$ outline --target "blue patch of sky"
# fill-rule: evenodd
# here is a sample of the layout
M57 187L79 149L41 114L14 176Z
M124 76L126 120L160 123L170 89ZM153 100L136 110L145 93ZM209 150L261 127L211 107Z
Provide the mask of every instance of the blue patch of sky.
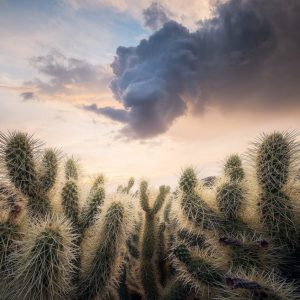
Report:
M100 58L100 63L109 63L118 46L133 46L137 44L141 36L146 36L149 32L136 20L125 13L121 13L112 8L101 6L91 9L83 9L73 10L68 5L64 5L62 1L56 0L49 1L33 0L4 0L0 5L0 25L7 30L19 34L23 33L30 38L30 33L41 32L45 35L45 41L49 32L53 37L53 30L59 30L59 24L66 25L68 35L64 37L63 34L57 41L49 40L49 48L59 48L60 51L67 51L66 55L82 56L88 60L89 58L94 62ZM55 19L59 23L52 29L50 24L55 25ZM36 55L43 55L43 53L36 53ZM57 32L58 37L61 34ZM65 29L61 28L62 32Z

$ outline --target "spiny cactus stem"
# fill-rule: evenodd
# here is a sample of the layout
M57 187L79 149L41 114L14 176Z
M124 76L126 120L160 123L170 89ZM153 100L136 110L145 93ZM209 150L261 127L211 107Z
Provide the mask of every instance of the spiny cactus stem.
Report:
M140 201L142 209L146 212L150 212L149 202L149 198L147 194L148 185L147 182L143 181L140 185Z
M159 195L157 197L152 209L151 208L151 213L155 215L155 214L159 213L158 212L161 208L165 200L167 193L167 188L166 190L165 186L161 186L160 189Z
M144 290L145 296L147 300L159 300L159 291L158 280L156 277L156 273L153 259L156 246L157 242L155 236L155 222L153 213L149 212L150 213L146 213L145 224L142 245L141 260L140 273L142 284Z

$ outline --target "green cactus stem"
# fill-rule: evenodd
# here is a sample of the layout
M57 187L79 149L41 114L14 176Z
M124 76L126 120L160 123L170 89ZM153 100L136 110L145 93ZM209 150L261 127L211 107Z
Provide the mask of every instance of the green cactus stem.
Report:
M145 223L143 235L142 248L141 253L140 272L141 280L146 300L158 300L160 296L160 290L159 281L157 277L157 273L155 269L155 254L156 248L158 244L156 232L156 227L155 216L161 208L165 200L167 194L167 190L163 185L160 189L158 196L157 196L152 208L150 208L149 200L149 196L147 192L148 185L147 182L143 181L140 186L140 201L142 209L145 211Z
M42 160L42 164L40 173L40 181L42 188L45 192L48 192L54 185L56 181L58 170L58 153L56 150L52 149L46 149L44 153Z
M51 212L50 201L43 187L38 176L35 154L39 148L40 142L27 134L20 132L13 132L6 135L1 134L0 139L1 148L0 146L1 159L7 171L7 175L16 188L28 198L28 204L29 212L32 217L41 217L45 216Z
M121 248L125 245L127 229L126 228L128 220L127 209L121 201L115 201L111 202L102 219L103 224L100 230L100 242L93 259L83 277L79 291L80 295L80 299L90 300L95 298L98 294L103 296L109 291L115 275L118 271L122 262L121 255Z

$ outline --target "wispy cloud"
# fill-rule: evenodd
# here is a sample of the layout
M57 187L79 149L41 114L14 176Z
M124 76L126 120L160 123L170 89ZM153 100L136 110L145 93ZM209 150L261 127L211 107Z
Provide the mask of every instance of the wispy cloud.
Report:
M37 98L37 97L34 92L24 92L20 94L20 96L23 100L24 101L36 100Z
M110 118L112 120L117 121L122 123L126 123L127 121L127 113L126 111L122 109L118 109L110 107L99 107L95 104L90 104L92 105L83 105L81 108L84 110L93 112L97 114L106 116Z
M66 94L78 93L87 91L98 91L103 90L107 86L111 76L110 72L101 65L94 65L83 59L79 59L71 57L68 57L56 50L45 56L37 56L30 59L31 64L41 75L46 76L45 80L38 78L26 83L27 85L31 85L37 88L39 92L49 94L63 93Z
M153 30L158 30L163 25L170 20L171 15L172 15L170 11L165 7L157 2L153 2L150 6L143 11L143 15L145 20L145 26L148 27Z

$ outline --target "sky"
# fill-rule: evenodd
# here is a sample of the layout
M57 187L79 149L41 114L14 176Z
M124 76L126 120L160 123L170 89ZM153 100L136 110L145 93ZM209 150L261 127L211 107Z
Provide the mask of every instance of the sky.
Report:
M111 186L125 183L130 176L148 179L153 185L168 184L175 186L183 167L194 166L201 177L220 174L224 160L231 153L244 154L251 143L263 132L271 132L275 130L299 130L300 126L300 4L298 0L190 0L186 1L170 0L153 1L149 0L0 0L0 131L20 130L32 133L46 143L47 147L56 147L67 155L72 155L80 160L83 177L88 178L101 171L106 175Z

